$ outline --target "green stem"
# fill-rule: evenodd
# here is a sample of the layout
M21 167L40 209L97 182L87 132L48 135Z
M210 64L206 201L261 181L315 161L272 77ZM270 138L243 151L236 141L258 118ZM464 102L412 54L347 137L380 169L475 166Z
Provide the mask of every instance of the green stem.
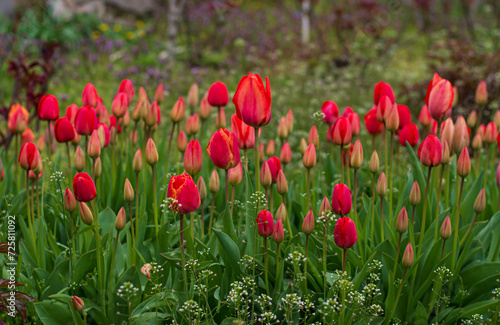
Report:
M174 122L172 128L169 138L169 141L167 151L167 155L165 169L165 175L169 174L168 173L169 162L171 150L171 146L174 133L177 123Z
M483 183L483 188L487 187L486 186L486 181L488 178L488 170L489 162L492 158L493 154L494 144L492 144L491 146L490 144L488 155L486 158L485 165Z
M426 220L427 204L428 201L429 183L432 171L432 166L429 166L428 172L424 197L423 210L422 221L420 234L418 250L417 257L419 257L422 249L424 239L425 229Z
M136 233L136 237L138 240L139 234L139 192L139 173L136 173L136 198L135 196L136 204L135 210L136 216L136 228L135 226Z
M402 233L400 233L399 236L397 250L395 258L394 268L393 269L393 273L394 277L396 275L398 260L399 260L399 256L401 241Z
M393 214L392 210L393 206L393 199L392 201L393 195L393 144L394 132L390 132L390 154L389 185L389 219L391 226L393 223Z
M390 313L385 320L384 324L389 324L396 310L401 293L404 283L407 271L408 268L405 268L403 277L399 288L398 291L395 302L394 301L393 307Z
M183 284L184 292L187 298L188 292L188 287L187 283L188 279L186 269L184 242L184 215L180 213L180 230L179 234L180 234L181 255L181 259L182 265L181 264L182 269L183 279Z
M441 188L442 180L444 172L445 166L443 163L441 166L441 171L440 176L438 180L437 197L436 211L435 220L435 230L434 243L437 243L438 239L439 215L439 207L441 195Z
M354 169L353 176L353 210L354 220L356 227L360 227L357 216L357 193L356 189L357 185L357 169Z
M209 223L208 236L210 238L213 222L214 205L215 201L215 193L214 193L212 198L211 207Z
M264 254L265 272L265 278L266 292L269 297L269 290L268 271L268 256L267 249L268 251L267 237L264 237Z
M307 293L307 275L308 257L308 253L309 239L309 235L306 235L305 252L304 277L304 295L308 294Z
M372 194L371 213L371 228L370 233L371 231L370 238L370 249L373 250L374 242L374 231L375 225L374 227L375 213L375 204L376 192L375 173L373 173L372 176Z
M155 169L155 165L152 165L152 169L153 189L154 208L153 206L154 213L154 217L155 231L156 236L158 236L159 229L158 222L158 214L157 193L156 180Z
M96 240L96 255L97 263L98 277L99 289L101 294L102 304L102 311L105 315L106 312L105 303L104 276L105 277L103 268L102 261L103 254L101 246L101 238L99 232L99 218L97 212L96 206L94 201L91 201L91 206L93 211L94 217L94 225Z
M260 191L260 171L259 164L260 166L259 159L259 134L258 132L259 128L255 127L255 175L255 187L256 191Z
M388 169L388 138L386 129L384 128L383 134L384 138L384 167L385 165L384 170L386 173Z
M118 244L120 230L118 230L117 233L115 241L114 249L113 251L112 258L110 266L109 277L109 291L111 292L113 291L114 269L114 264L117 246L117 242Z
M442 251L441 254L440 261L442 260L444 253L446 239L443 239Z
M308 168L306 168L306 179L307 197L307 206L306 210L308 211L311 207L310 206L310 169Z
M383 211L383 197L381 197L380 200L380 215L381 233L381 241L382 243L385 239L384 232L384 228Z
M454 238L452 256L452 264L454 268L456 263L455 258L457 253L458 235L459 225L460 213L462 197L464 181L464 177L461 177L460 187L459 196L456 215L455 217Z
M228 169L225 169L225 193L226 203L229 202L229 182Z
M48 147L47 145L48 151L48 156L50 161L52 152L51 154L52 149L51 140L51 135L50 120L47 121L48 127L48 137L47 135L48 143Z
M346 270L347 256L347 248L344 248L342 254L343 252L343 272L347 271Z
M339 155L341 170L341 182L344 183L344 172L343 155L343 151L342 146L339 146Z
M323 225L324 226L323 233L323 270L324 276L323 274L324 280L324 297L326 300L327 291L326 293L327 283L327 221L325 221Z
M134 266L136 262L136 257L135 248L136 240L134 226L134 222L131 207L131 205L129 201L128 203L129 217L130 219L131 229L132 247L134 248L132 256L132 259Z

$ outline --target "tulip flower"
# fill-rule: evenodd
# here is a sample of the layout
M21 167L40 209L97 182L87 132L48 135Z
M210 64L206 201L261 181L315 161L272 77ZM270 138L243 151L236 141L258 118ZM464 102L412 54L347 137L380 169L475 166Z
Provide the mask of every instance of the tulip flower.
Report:
M272 138L267 144L265 148L265 155L268 156L273 156L275 152L275 142Z
M323 114L323 120L326 124L331 125L333 125L336 121L339 116L339 110L337 104L333 101L324 101L321 110Z
M158 104L161 104L164 100L165 96L164 87L162 83L160 83L157 87L155 91L154 97L154 101L158 102Z
M91 158L95 160L96 158L100 156L101 152L101 148L99 136L96 130L94 130L91 135L90 139L88 142L87 153Z
M40 100L38 104L38 108L37 110L39 119L42 120L52 121L56 120L59 116L59 106L58 101L56 97L52 95L44 95Z
M284 239L284 232L283 223L281 219L279 217L275 225L274 226L273 231L272 238L277 244L281 243Z
M267 259L267 238L273 234L273 217L270 212L266 210L262 210L258 215L256 219L258 234L264 238L264 249L265 271L265 275L266 291L269 292Z
M267 161L264 161L261 168L260 178L260 182L263 187L266 188L266 192L267 192L267 188L272 184L272 180L271 169L270 171L269 165Z
M260 76L255 74L250 73L249 75L242 78L239 83L235 94L232 100L236 107L236 115L245 123L256 128L268 124L271 118L271 92L269 80L266 76L266 88Z
M283 170L279 170L277 178L277 182L276 184L278 193L281 195L282 195L282 201L285 202L285 196L288 192L288 185L285 174L284 174Z
M67 143L73 140L75 136L75 130L70 120L65 117L64 117L57 119L54 124L54 131L56 140L61 143Z
M426 103L428 107L431 117L437 120L437 121L441 121L445 118L449 117L451 113L451 109L454 95L453 91L453 87L449 81L444 79L435 82L431 81L432 85L430 83L426 97Z
M477 112L478 111L475 110L471 111L467 118L467 126L472 129L475 128L475 127L477 123Z
M228 91L226 85L220 81L217 81L211 85L208 91L208 95L207 97L208 103L212 106L219 107L223 107L227 105L229 100Z
M381 81L375 85L374 88L374 104L377 105L382 97L386 96L393 104L395 102L395 98L393 90L390 84Z
M376 109L372 108L364 117L365 126L369 134L373 135L374 136L381 133L382 132L384 128L384 124L378 121L376 115Z
M290 147L287 141L282 145L280 153L280 160L283 165L290 163L292 154L291 151Z
M76 296L72 296L71 299L72 308L76 311L80 312L83 311L84 305L84 303L82 299Z
M89 83L84 87L84 89L82 95L82 102L85 107L87 105L94 108L98 105L98 101L99 97L95 88L93 84Z
M69 188L66 188L63 199L63 205L66 211L71 212L75 211L77 207L76 204L77 206L76 200L73 194Z
M476 89L475 96L475 100L478 105L484 105L487 103L488 99L488 95L487 86L485 82L486 81L481 81L478 85Z
M129 105L129 101L127 93L123 92L119 92L114 98L112 104L112 114L118 118L123 117L127 111Z
M316 162L316 151L315 147L313 143L311 143L307 148L303 156L303 164L306 169L309 169L315 166Z
M306 149L307 149L308 144L307 143L305 139L303 138L301 138L300 143L300 150L301 154L304 154Z
M349 189L345 184L341 183L335 185L333 192L332 201L332 211L336 214L343 216L347 215L351 211L352 203L351 191Z
M200 103L199 112L200 119L201 117L202 121L205 121L210 116L211 112L211 107L207 99L203 97Z
M93 200L96 196L96 190L94 182L90 176L86 173L80 173L82 172L76 174L73 180L73 191L75 195L76 200L80 202L88 202Z
M194 211L199 207L200 203L200 198L198 189L192 179L188 174L181 174L183 175L172 176L169 182L167 193L167 197L174 200L169 206L172 211L177 212L183 214L188 214Z
M471 169L470 158L468 151L466 147L464 147L457 161L457 174L461 176L461 177L465 177L469 174Z
M21 135L21 145L22 147L25 143L32 142L34 143L35 137L31 129L30 128L26 128Z
M370 159L369 166L369 168L372 174L374 174L378 172L380 167L379 158L376 150L374 150Z
M198 91L198 87L197 83L193 83L190 88L188 92L187 99L186 101L188 106L193 110L198 104L198 96L199 98Z
M170 118L173 123L178 123L184 119L185 113L185 107L184 98L180 97L174 105L172 109L170 114Z
M441 126L440 137L441 140L445 139L447 142L449 146L451 146L453 142L453 136L454 134L455 126L451 118L448 118L448 119L443 122L442 122Z
M407 268L411 267L414 261L414 257L413 250L411 243L408 243L403 256L402 263L405 267L406 268Z
M36 167L39 162L40 158L41 160L40 154L35 144L31 142L26 142L22 147L20 151L18 161L21 167L27 171L32 170Z
M347 249L353 247L357 240L357 234L356 227L353 221L348 217L343 217L338 219L334 230L334 238L335 244L339 247L343 249L343 270L345 273L346 265Z
M440 142L438 138L433 135L428 135L420 145L418 151L418 155L423 165L429 167L433 167L437 166L441 164L442 154L442 147Z
M424 105L421 110L419 114L418 120L421 125L425 128L428 129L431 127L432 119L432 118L429 112L428 107L427 105Z
M194 176L200 172L203 164L203 156L200 144L199 144L198 140L194 139L189 142L186 149L184 156L184 168L189 174Z
M236 114L233 114L231 118L231 130L235 135L238 141L239 148L245 151L255 147L255 129L249 126L239 119Z
M419 132L418 128L416 124L410 123L403 127L399 134L399 142L402 146L406 146L406 143L413 147L417 145L419 142Z
M14 104L16 105L12 105L9 111L8 116L7 128L11 133L16 134L22 133L27 127L29 118L29 113L24 107L19 104Z
M209 190L212 194L211 211L210 213L209 228L208 236L210 237L211 233L212 226L213 220L214 205L215 201L215 196L218 191L219 191L220 185L219 176L217 170L213 169L209 182Z
M119 88L118 89L118 93L122 92L126 94L127 96L127 100L130 104L131 101L132 103L133 97L135 93L132 82L128 79L124 79L120 84Z
M87 136L91 134L97 124L97 119L95 111L92 107L88 106L83 106L85 107L80 108L75 118L75 129L78 134Z
M180 152L184 153L187 147L187 138L185 133L183 132L185 131L180 130L178 135L177 142L177 148Z
M74 165L76 170L80 172L85 168L85 156L80 146L78 146L75 151L74 158Z
M285 116L282 116L279 121L278 126L277 134L280 139L280 140L285 141L288 136L288 128L287 121ZM233 116L235 116L234 114Z
M376 116L378 121L385 124L388 116L389 109L390 110L394 104L387 96L383 96L379 101L377 105L376 106Z
M267 161L268 164L271 172L272 182L273 184L277 182L277 178L279 170L281 170L281 163L278 157L274 156L272 157L270 157Z
M468 147L469 143L469 135L465 119L461 116L460 115L457 119L454 127L453 138L451 145L451 148L453 152L457 153L457 154L461 152L464 147Z
M150 106L145 106L144 113L144 119L145 125L151 128L155 126L159 123L159 117L161 116L160 111L160 109L157 102L153 101ZM140 113L136 113L134 114L138 114Z
M308 137L308 144L314 144L314 145L318 150L319 148L319 137L318 132L316 126L313 125L310 130Z
M194 113L194 114L189 116L186 122L185 130L188 136L195 136L196 134L200 129L200 123L199 119L198 114Z

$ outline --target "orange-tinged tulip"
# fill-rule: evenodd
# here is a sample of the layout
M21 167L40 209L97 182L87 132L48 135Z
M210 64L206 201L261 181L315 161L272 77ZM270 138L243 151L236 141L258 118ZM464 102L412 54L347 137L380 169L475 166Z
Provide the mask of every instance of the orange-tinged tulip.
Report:
M288 128L287 121L285 116L282 116L278 124L278 128L277 133L279 138L282 140L286 139L288 136Z
M28 128L24 130L21 135L21 145L22 147L25 143L32 142L34 143L35 138L34 134L30 128Z
M184 119L185 111L185 107L184 98L180 97L174 105L172 109L170 114L170 118L172 122L177 123L183 120Z
M198 87L197 83L193 83L195 84L192 84L188 92L187 99L187 103L189 107L193 108L197 106L198 104L198 98L199 96Z
M234 113L231 118L231 130L235 135L238 141L239 148L244 150L254 148L255 146L255 129L249 126L242 121Z
M488 95L487 86L485 82L483 81L481 81L478 85L476 89L475 98L476 103L479 105L483 105L487 103L488 99Z
M119 92L114 98L112 104L112 114L119 118L124 116L127 110L129 105L129 101L127 93L123 92Z
M20 151L18 161L21 167L26 170L31 170L35 169L41 159L40 153L39 153L38 149L34 143L30 142L28 142L23 145Z
M201 103L200 101L199 113L200 119L205 120L209 117L211 113L211 109L212 109L206 98L202 98Z
M232 186L235 186L242 182L243 176L243 171L241 162L236 166L228 170L229 182Z
M95 159L100 156L101 152L101 148L99 136L96 130L94 130L91 135L88 143L87 152L89 156L93 159Z
M275 141L271 139L268 143L267 143L265 152L266 156L270 156L274 155L275 151Z
M256 127L260 127L268 124L271 118L271 91L269 79L266 76L266 85L264 88L264 84L260 76L256 74L248 73L250 75L242 77L239 83L235 94L232 100L236 107L236 114L242 121L251 126Z
M194 175L198 174L201 170L203 165L203 155L201 147L199 141L193 138L187 145L184 155L184 168L189 175Z
M186 134L189 136L195 135L199 130L200 128L200 121L197 113L193 113L195 114L189 116L187 119L185 127Z
M219 112L216 116L216 120L215 123L217 128L225 128L226 126L226 118L224 109L221 107L219 108Z
M170 179L167 192L167 197L174 200L170 207L171 210L182 214L188 214L195 211L200 205L200 197L198 189L192 179L188 174L184 174L180 175L175 175Z
M311 143L307 148L303 156L303 163L304 167L309 168L307 169L314 167L316 163L316 151L315 147L313 143Z
M308 136L308 144L314 144L315 147L319 149L319 135L316 126L313 125L310 130Z
M23 132L27 127L29 119L29 113L24 107L19 104L14 104L9 110L7 127L10 132L14 134L18 134Z
M226 129L218 129L212 136L207 147L207 152L210 158L216 167L223 169L229 169L235 167L240 161L240 154L236 137L234 134Z
M280 159L281 163L285 165L289 163L290 163L292 154L291 151L290 147L287 141L282 145L280 153Z
M157 163L159 159L157 150L154 142L152 138L149 138L146 145L145 155L145 159L148 164L152 166L153 166Z
M369 168L372 173L376 173L378 172L380 167L379 158L376 150L374 150L370 159Z
M177 140L177 148L180 152L184 152L186 150L187 146L187 138L185 133L183 132L185 131L180 130Z
M160 104L164 101L165 97L165 93L163 84L161 82L157 87L155 91L154 97L154 101L158 102L158 104Z
M307 214L303 221L302 226L302 232L303 232L307 235L309 235L313 233L315 226L315 220L314 215L312 210L310 210Z

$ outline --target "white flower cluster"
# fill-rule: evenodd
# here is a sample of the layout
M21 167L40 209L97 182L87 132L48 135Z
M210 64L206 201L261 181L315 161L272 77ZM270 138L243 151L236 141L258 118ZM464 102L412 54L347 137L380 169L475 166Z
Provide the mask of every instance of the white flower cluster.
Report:
M303 265L301 264L303 263L307 261L307 260L303 254L301 252L297 251L294 251L288 255L285 260L292 263L296 264L299 266Z
M122 284L117 291L117 296L123 299L128 300L130 297L135 296L136 296L139 289L134 286L131 282L126 282Z
M195 321L200 319L204 316L203 311L199 306L197 302L193 300L187 300L178 310L179 312L188 314L188 317L191 324L195 323Z

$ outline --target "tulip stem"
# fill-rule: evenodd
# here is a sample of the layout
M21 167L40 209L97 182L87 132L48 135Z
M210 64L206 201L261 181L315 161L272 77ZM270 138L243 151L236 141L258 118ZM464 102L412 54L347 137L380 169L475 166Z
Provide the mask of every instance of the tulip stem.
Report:
M422 221L420 234L418 250L417 257L419 257L422 249L424 239L425 229L426 219L427 205L429 188L429 184L431 176L432 170L432 166L433 165L429 166L427 177L424 197L423 212L422 217Z
M167 154L165 170L165 175L169 174L168 173L169 162L171 150L171 146L174 133L177 124L178 123L174 122L170 133L168 146L167 150Z
M135 234L134 226L134 222L132 213L131 206L130 202L128 202L128 206L129 214L131 229L132 247L134 247L133 254L133 263L134 265L136 260L135 257L135 243L136 245L135 237L134 232Z
M384 140L384 165L385 163L384 171L387 172L388 168L388 138L386 129L385 127L383 132Z
M208 236L210 238L213 222L214 205L215 201L215 193L212 197L211 207L209 223Z
M405 268L402 280L398 290L397 296L392 309L390 313L385 320L384 324L389 324L396 310L401 293L402 289L403 288L406 275L408 269L406 266Z
M342 252L343 254L343 272L346 272L347 255L347 248L344 248Z
M289 216L287 216L286 220L287 226L289 233L290 239L292 239L293 238L292 231L290 223ZM283 193L282 198L282 203L286 205L285 196Z
M277 284L278 282L279 266L280 248L280 244L278 241L276 248L276 273L275 278ZM307 259L307 248L306 250L306 261ZM307 246L307 238L306 240L306 248ZM307 266L307 261L306 264ZM306 280L307 282L307 279Z
M437 198L436 210L435 223L435 230L434 243L437 243L438 239L438 232L439 224L438 226L439 212L439 207L441 195L441 186L444 172L445 166L445 164L442 164L441 167L441 171L440 176L438 181Z
M266 292L268 296L269 294L269 290L268 271L268 254L267 249L268 251L267 237L264 237L264 254L265 272L265 278Z
M154 205L153 209L154 211L154 215L155 233L157 237L158 235L159 230L158 227L158 214L157 205L158 207L157 200L157 193L156 182L155 167L156 166L152 165L152 171L153 185Z
M397 249L396 253L394 266L393 273L394 277L396 275L397 267L399 256L400 248L402 233L400 233L399 236Z
M457 210L455 218L454 237L453 247L452 256L452 264L454 268L455 266L455 259L457 251L458 235L459 225L460 213L462 197L463 190L464 180L465 177L461 177L460 188L458 201Z
M322 256L323 262L323 270L324 276L323 274L324 280L324 297L326 300L327 290L326 292L327 284L327 222L326 218L323 224L323 228L324 226L323 233L323 258Z
M229 173L228 175L229 170L227 169L225 169L225 193L226 205L228 201L229 203Z
M493 155L494 144L491 144L489 148L488 154L486 157L484 173L483 184L483 188L487 187L486 186L486 181L488 177L488 171L489 161L492 159Z
M344 183L344 172L343 155L342 146L339 146L339 155L341 170L341 182Z
M200 231L201 229L201 235L200 239L202 239L204 236L204 215L203 210L204 212L203 200L201 200L200 208L201 220Z
M273 213L273 196L274 184L271 184L270 189L269 199L270 203L270 212Z
M233 215L234 200L235 190L235 186L232 185L231 188L231 207L230 211L232 217Z
M136 228L135 226L136 233L136 237L138 240L139 234L139 174L137 171L136 176L136 193L137 193L135 198L136 202L135 213L136 211Z
M102 302L102 312L106 315L105 300L104 279L104 275L102 261L103 252L101 252L101 238L99 232L99 218L97 214L97 210L95 204L95 200L90 202L93 211L94 217L94 224L96 239L96 257L97 261L98 279Z
M118 244L120 230L117 230L117 234L116 236L112 258L110 266L109 275L109 291L112 292L113 290L114 284L113 286L114 274L114 264L117 246L117 242Z
M381 197L380 200L380 217L381 235L381 242L385 241L384 240L384 228L383 211L383 197Z
M180 217L180 233L179 231L180 236L181 256L182 265L181 265L183 277L183 282L184 292L187 297L188 292L187 279L188 281L186 270L185 254L184 243L184 215L179 213Z
M308 257L308 252L309 240L309 236L307 233L306 236L305 248L304 271L304 293L303 291L304 296L307 295L307 275Z
M374 237L374 233L375 207L376 188L375 177L375 173L373 173L372 176L372 194L371 213L371 226L370 245L370 249L373 250Z
M29 192L30 194L29 183L29 170L27 170L26 173L26 194L27 210L27 214L28 224L32 239L33 245L34 247L35 245L35 235L32 222L31 219L31 212L30 201L30 197Z
M393 219L392 221L393 215L392 211L393 205L393 199L392 201L393 195L393 177L394 179L393 170L393 144L394 132L390 132L390 156L389 177L389 219L391 226L393 223Z
M191 212L190 217L190 227L191 237L194 238L194 212Z
M72 172L71 156L70 151L69 142L66 142L66 147L68 162L69 175L73 174L72 173L71 170Z
M47 145L48 151L48 156L50 161L51 159L51 153L52 149L51 142L51 127L50 120L47 121L48 127L48 137L47 135L48 141L48 147Z
M357 194L356 190L357 182L357 169L354 169L353 176L353 207L354 221L357 227L359 227L360 226L358 222L357 213L357 199L356 194Z
M244 164L246 172L248 173L248 156L247 149L243 149L244 153Z
M259 159L259 134L258 130L259 131L258 127L255 127L255 149L254 147L255 155L255 187L256 191L260 191L260 177L259 175L260 171L259 164L260 166Z
M440 261L442 260L444 253L446 239L443 239L442 251L441 254Z
M311 209L310 202L310 168L306 168L306 179L307 197L307 210Z

